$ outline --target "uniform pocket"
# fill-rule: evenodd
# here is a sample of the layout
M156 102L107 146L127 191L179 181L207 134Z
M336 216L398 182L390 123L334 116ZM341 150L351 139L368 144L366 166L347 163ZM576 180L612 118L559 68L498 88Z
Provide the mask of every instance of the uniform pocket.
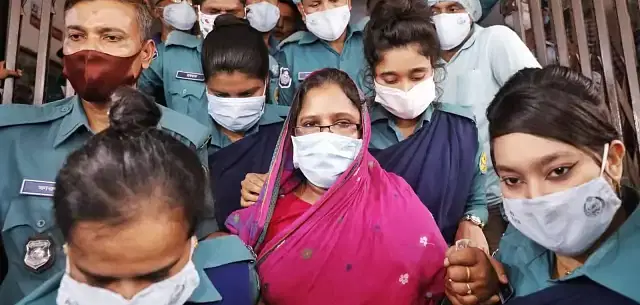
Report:
M167 103L168 108L172 109L181 113L189 115L192 112L201 111L201 103L204 99L205 91L205 84L202 82L178 79L174 79L169 88L169 92L171 96Z
M25 252L25 248L27 241L30 237L50 231L55 225L53 214L53 203L51 198L43 197L21 195L14 199L11 203L5 218L2 230L3 242L7 251L9 261L23 262Z

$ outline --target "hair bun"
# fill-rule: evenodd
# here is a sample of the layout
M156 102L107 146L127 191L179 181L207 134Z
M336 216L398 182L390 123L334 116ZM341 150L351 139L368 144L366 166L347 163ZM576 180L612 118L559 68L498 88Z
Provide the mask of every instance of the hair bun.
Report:
M234 15L230 14L224 14L215 18L214 25L214 30L217 28L228 26L234 26L239 25L250 26L250 25L247 19L239 18Z
M133 88L123 86L115 90L111 97L111 106L109 113L110 129L122 133L139 133L148 129L157 127L161 117L162 113L160 109L155 102L153 98Z

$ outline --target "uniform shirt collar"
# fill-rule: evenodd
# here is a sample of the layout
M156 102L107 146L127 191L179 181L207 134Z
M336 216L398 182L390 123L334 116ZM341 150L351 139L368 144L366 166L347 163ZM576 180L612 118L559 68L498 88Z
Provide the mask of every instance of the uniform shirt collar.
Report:
M302 37L299 41L299 44L311 44L319 40L323 41L309 31L306 31ZM361 33L363 30L363 28L356 25L350 25L352 24L348 25L346 29L347 33L345 41L345 43L356 33Z
M375 102L372 108L371 113L370 118L371 116L371 122L374 123L380 120L386 120L391 123L393 115L380 104ZM424 124L424 123L429 121L434 111L434 105L432 102L427 108L421 115L421 119L416 129L421 128Z
M475 43L477 39L481 32L485 30L485 28L479 25L474 23L473 26L472 30L473 32L469 38L464 42L462 46L456 53L449 61L448 63L450 63L454 61L462 52L472 47ZM440 58L440 62L446 64L447 62Z
M73 134L80 129L84 128L84 131L92 132L87 119L81 100L76 94L71 99L68 105L63 107L70 107L71 109L69 114L64 117L61 124L55 139L54 144L54 148L61 144Z
M202 40L195 36L181 31L174 30L169 33L165 42L165 47L169 47L173 45L181 46L189 48L195 48L199 51L201 51L202 45Z

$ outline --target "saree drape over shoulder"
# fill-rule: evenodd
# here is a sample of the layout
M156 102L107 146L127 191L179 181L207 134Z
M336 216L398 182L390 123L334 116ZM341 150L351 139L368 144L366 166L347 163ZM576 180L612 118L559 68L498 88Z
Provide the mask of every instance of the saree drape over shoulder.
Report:
M272 305L344 305L435 304L444 294L444 272L443 263L447 246L432 215L407 183L397 175L386 172L367 150L370 137L370 122L368 114L363 110L363 146L355 160L326 193L291 224L275 234L270 240L265 239L274 210L282 195L291 193L301 182L301 174L293 168L291 136L295 122L287 121L277 144L265 188L256 204L248 208L234 212L227 220L227 227L256 251L258 259L258 269L264 303Z

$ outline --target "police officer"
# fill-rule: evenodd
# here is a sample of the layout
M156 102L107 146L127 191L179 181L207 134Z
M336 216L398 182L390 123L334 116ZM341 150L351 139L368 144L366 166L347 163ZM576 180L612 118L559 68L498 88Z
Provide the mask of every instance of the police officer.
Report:
M278 23L281 15L280 9L278 5L278 0L247 0L247 19L253 28L264 34L263 35L265 42L269 48L270 55L274 55L277 53L279 41L272 35L272 31Z
M290 105L298 85L315 70L331 67L340 69L346 72L353 78L360 89L364 91L364 68L362 26L349 25L351 13L351 0L295 0L307 27L308 31L295 33L283 41L280 45L280 51L276 57L281 65L279 81L280 92L279 97L279 104Z
M167 107L194 118L203 124L208 124L206 113L206 100L204 96L204 79L200 63L200 53L201 39L189 33L198 18L190 0L163 0L158 2L154 10L156 15L163 23L162 38L163 42L157 45L157 51L149 68L144 70L138 82L138 86L142 91L155 96L157 100L162 100Z
M8 275L0 287L0 304L14 304L57 272L64 269L63 238L53 218L51 198L55 189L55 178L68 154L83 145L88 138L108 127L108 98L117 87L124 85L134 85L141 70L150 64L154 51L154 44L151 40L151 14L143 0L128 1L110 0L93 1L85 0L66 0L65 7L64 73L78 95L50 103L40 107L25 105L0 105L0 177L0 223L3 244L9 261ZM208 129L190 118L164 107L159 126L174 135L184 143L199 148L205 147L209 136ZM218 229L214 221L202 221L197 229L200 237Z

